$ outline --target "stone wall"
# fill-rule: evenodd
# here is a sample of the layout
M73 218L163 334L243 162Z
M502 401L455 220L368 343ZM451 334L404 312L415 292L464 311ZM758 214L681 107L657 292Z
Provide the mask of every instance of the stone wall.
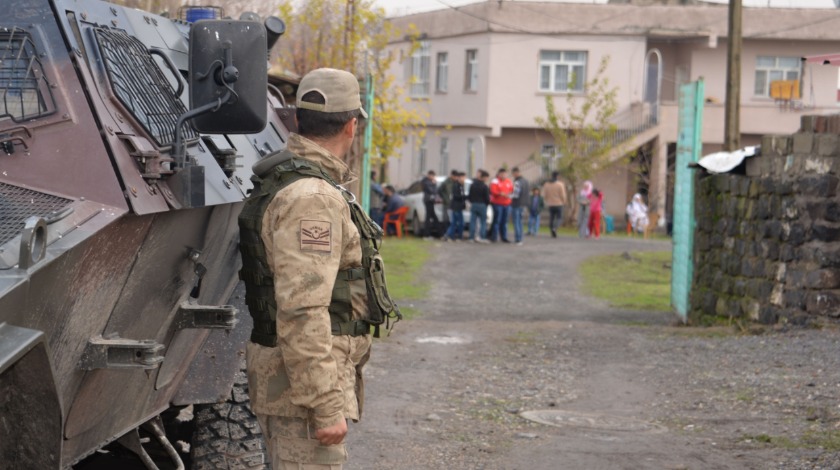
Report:
M746 174L701 175L697 186L694 284L691 301L691 318L696 321L709 315L750 320L765 323L789 322L800 323L818 319L840 317L840 180L840 116L803 116L801 131L791 136L765 136L762 141L762 155L746 159Z

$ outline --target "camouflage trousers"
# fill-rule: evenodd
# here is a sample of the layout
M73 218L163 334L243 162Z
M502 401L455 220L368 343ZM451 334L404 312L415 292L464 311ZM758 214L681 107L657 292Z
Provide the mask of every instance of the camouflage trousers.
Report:
M258 414L256 415L263 433L273 470L341 470L343 464L347 459L347 453L345 444L323 446L314 438L315 430L308 419Z

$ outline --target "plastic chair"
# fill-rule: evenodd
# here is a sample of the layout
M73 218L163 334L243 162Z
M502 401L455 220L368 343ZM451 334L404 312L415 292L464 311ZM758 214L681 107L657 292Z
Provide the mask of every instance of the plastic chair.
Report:
M388 229L389 225L393 225L395 229L398 238L402 238L403 230L406 223L406 217L408 210L408 206L403 206L394 211L385 213L384 215L383 230L386 236L388 235Z

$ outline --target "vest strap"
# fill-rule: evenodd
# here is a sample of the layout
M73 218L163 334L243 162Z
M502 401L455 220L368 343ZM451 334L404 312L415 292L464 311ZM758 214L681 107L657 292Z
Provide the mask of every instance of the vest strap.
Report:
M336 281L346 281L363 280L365 272L363 267L358 267L340 271L339 271L336 277Z
M369 334L371 325L361 320L354 320L342 322L336 321L336 317L331 315L332 324L331 325L333 335L363 336Z

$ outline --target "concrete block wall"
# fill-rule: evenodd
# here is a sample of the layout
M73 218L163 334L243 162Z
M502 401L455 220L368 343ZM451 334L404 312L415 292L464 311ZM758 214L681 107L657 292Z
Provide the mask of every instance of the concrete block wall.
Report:
M801 131L789 136L767 135L762 140L762 155L746 159L746 174L729 174L700 176L696 197L695 266L691 305L693 319L709 316L744 319L769 324L780 322L803 323L817 318L840 318L840 151L840 116L803 116Z

